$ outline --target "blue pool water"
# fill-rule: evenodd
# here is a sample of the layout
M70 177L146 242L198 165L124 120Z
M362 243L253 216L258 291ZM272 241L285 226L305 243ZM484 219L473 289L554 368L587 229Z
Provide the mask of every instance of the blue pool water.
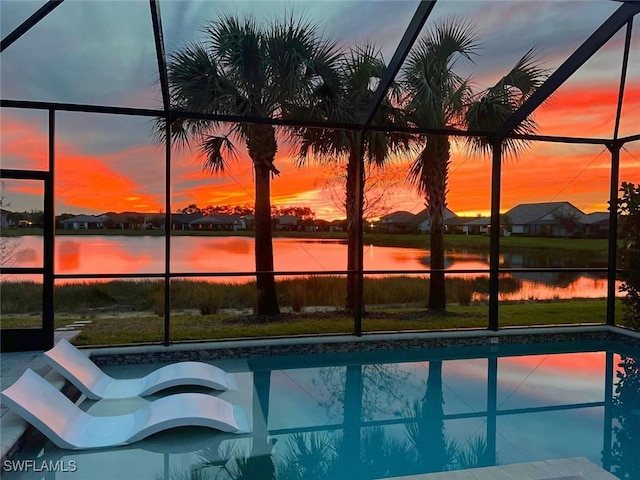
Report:
M622 352L613 344L571 346L558 344L529 347L526 356L518 345L490 349L422 350L264 358L215 362L220 366L236 373L239 391L215 394L245 408L254 431L250 436L238 437L203 429L177 429L156 435L129 447L80 452L61 450L46 441L27 446L14 460L33 460L39 471L5 471L1 478L204 480L368 480L448 470L582 456L622 478L640 479L640 355L627 347ZM104 369L115 376L133 376L142 373L139 366ZM114 403L83 403L82 407L95 414L113 410ZM135 409L135 400L114 406Z

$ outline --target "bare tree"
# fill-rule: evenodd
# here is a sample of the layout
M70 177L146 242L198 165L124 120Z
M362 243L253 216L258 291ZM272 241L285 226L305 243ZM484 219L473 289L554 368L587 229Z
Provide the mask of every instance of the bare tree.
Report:
M397 200L403 193L402 189L407 177L407 165L386 165L382 168L372 164L365 164L365 178L363 212L363 218L378 218L387 214L394 208ZM346 216L346 194L347 171L344 166L336 162L330 164L324 174L317 180L317 184L330 199L334 207Z

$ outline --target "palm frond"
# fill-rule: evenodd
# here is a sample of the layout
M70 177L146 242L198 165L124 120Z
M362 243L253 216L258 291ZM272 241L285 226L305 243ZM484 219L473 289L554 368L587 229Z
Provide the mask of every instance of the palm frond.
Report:
M255 19L251 15L241 18L233 14L223 14L208 25L205 30L209 37L210 45L216 56L224 65L225 75L234 81L235 85L240 85L244 89L245 96L250 97L254 96L264 88L266 82L265 61L265 40L260 28Z
M455 73L454 68L459 59L472 62L479 47L476 30L472 24L458 17L449 17L437 23L419 40L410 53L403 69L403 81L408 97L407 112L412 122L421 127L432 128L443 128L453 126L458 120L470 91L468 80Z
M456 54L469 61L472 61L473 56L477 54L480 44L478 40L478 35L476 27L466 19L453 15L445 18L434 25L425 38L425 40L433 55L440 59L447 64L457 61Z
M328 479L327 471L331 462L335 455L331 438L325 433L297 433L288 438L285 448L287 453L282 457L282 461L278 466L279 478L284 478L294 480L302 479L309 480L319 480Z
M407 443L386 435L385 430L380 427L375 427L364 431L361 446L361 452L363 475L364 478L376 478L384 474L385 477L412 473L411 468L415 457L413 449Z
M536 49L532 48L523 55L516 63L510 72L501 79L492 89L509 89L511 94L510 100L517 104L521 104L545 81L548 76L548 70L542 68L541 64L538 58L538 53Z
M339 76L335 77L341 83L334 89L332 98L324 97L310 108L311 115L316 119L329 122L352 123L359 121L361 115L371 102L376 88L386 69L386 65L378 48L371 44L363 44L354 47L348 51L340 63ZM338 130L301 128L296 131L300 141L299 164L305 163L313 153L319 161L332 161L350 158L351 153L356 146L356 136L354 132L347 132ZM408 148L410 136L402 133L368 132L364 135L364 155L368 162L382 166L389 156ZM386 96L376 111L373 122L377 124L392 124L404 126L405 122L402 110Z
M170 81L169 85L171 104L175 108L198 112L211 112L216 100L217 94L221 79L217 64L214 58L210 56L205 46L201 43L193 42L177 52L169 55L167 68Z
M226 157L237 157L237 152L235 147L229 138L229 135L222 136L208 135L200 142L201 153L205 159L203 170L216 174L224 172L227 166Z
M177 147L178 150L191 147L192 140L202 137L208 131L215 128L215 122L200 120L196 120L180 118L175 118L171 120L170 129L170 134L172 141L172 147ZM152 134L158 143L164 143L166 139L166 118L158 118L153 121L152 130Z
M271 91L275 94L274 103L304 105L308 106L314 91L321 87L330 91L334 89L337 81L336 74L336 67L340 57L336 43L322 36L317 26L303 17L297 18L290 11L284 21L272 22L266 33L266 53L268 60L267 68L274 87Z
M485 437L481 435L478 435L467 441L467 446L463 447L459 447L456 456L456 462L459 468L466 469L491 466L495 463L493 456L493 452L490 451Z
M504 76L493 86L482 92L469 104L466 114L466 122L470 130L494 132L519 108L544 81L548 75L548 71L542 68L535 49L530 49L516 63L509 73ZM467 145L472 152L486 154L491 151L491 145L485 137L467 137ZM503 153L515 156L529 145L526 141L508 138L503 141L502 146ZM516 127L514 133L525 134L532 134L538 129L532 114Z

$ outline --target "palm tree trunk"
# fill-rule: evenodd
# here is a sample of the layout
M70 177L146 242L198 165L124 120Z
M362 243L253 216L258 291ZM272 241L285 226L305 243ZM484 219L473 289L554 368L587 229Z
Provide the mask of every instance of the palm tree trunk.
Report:
M257 315L272 315L280 313L278 303L274 276L273 272L274 268L273 256L270 195L270 181L271 169L263 162L254 163L256 191L255 196L255 263L257 272L270 272L256 274L257 298Z
M347 166L346 189L346 198L345 202L347 221L348 248L347 255L348 259L347 264L347 270L354 270L356 265L355 258L357 246L357 235L356 222L361 221L356 210L356 175L356 162L360 160L354 154L352 149ZM355 295L357 274L350 272L347 276L347 281L345 311L353 314L356 310L356 302ZM364 313L364 306L362 303L360 307Z
M270 191L270 182L272 173L278 173L273 164L277 150L277 145L274 126L268 125L260 125L254 124L247 127L246 145L254 166L256 191L255 192L255 263L257 272L266 272L256 274L257 297L256 302L256 313L260 315L274 315L280 313L278 303L274 276L273 272L274 268L272 238Z
M360 455L352 453L360 451L362 427L361 425L363 412L362 413L363 379L363 365L352 365L346 367L344 398L344 404L343 408L344 416L344 421L343 446L345 451L339 453L343 460L349 460L350 468L346 471L360 471L359 465L361 461ZM349 453L353 454L350 458Z
M423 160L425 167L424 173L425 177L426 202L430 219L430 269L445 270L444 223L448 177L448 169L450 161L450 146L448 137L442 136L430 136L427 141L427 146L421 155L426 156ZM443 271L430 273L430 282L428 308L433 311L442 312L446 311L446 299L445 276Z
M428 376L426 392L422 400L422 405L420 421L426 443L425 448L425 454L421 457L424 472L437 472L444 471L451 459L447 458L447 452L444 425L444 421L443 404L442 361L429 361Z

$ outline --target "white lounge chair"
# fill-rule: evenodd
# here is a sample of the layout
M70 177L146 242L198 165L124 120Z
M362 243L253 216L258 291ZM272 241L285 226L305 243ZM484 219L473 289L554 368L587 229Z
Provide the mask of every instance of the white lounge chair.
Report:
M237 390L237 385L234 376L215 366L206 363L189 361L173 363L162 367L141 378L127 379L115 379L105 373L82 352L62 338L52 349L44 353L46 361L71 382L90 399L111 399L150 395L164 389L179 386L197 386L210 388L216 390Z
M47 381L28 368L23 375L12 385L3 391L1 395L3 404L11 409L40 431L59 447L69 449L86 449L108 447L130 444L160 431L176 427L191 426L207 427L227 432L240 434L250 432L246 416L243 409L217 397L201 393L177 393L150 402L132 413L112 416L93 416L83 411Z

